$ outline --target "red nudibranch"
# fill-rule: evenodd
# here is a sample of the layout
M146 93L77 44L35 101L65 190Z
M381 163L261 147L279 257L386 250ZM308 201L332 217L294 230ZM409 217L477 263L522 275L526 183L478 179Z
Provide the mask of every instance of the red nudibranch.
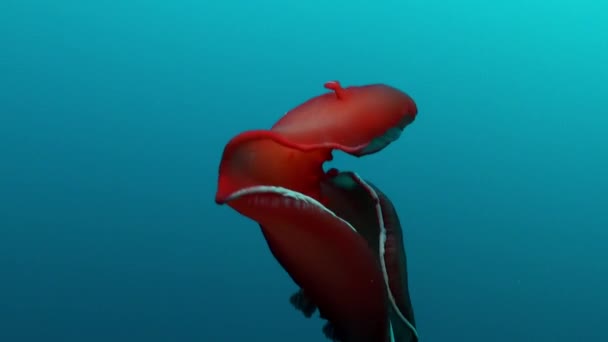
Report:
M383 84L343 87L335 80L324 85L331 91L311 99L289 111L269 130L255 130L239 134L226 144L219 170L218 188L215 199L218 204L226 204L259 224L273 255L301 289L291 302L308 316L317 308L328 324L324 330L329 339L344 342L409 342L418 340L408 288L405 256L399 219L391 201L378 189L352 172L323 171L323 163L332 159L332 150L340 150L358 157L379 151L398 138L405 127L415 119L417 112L416 104L408 95L395 88Z

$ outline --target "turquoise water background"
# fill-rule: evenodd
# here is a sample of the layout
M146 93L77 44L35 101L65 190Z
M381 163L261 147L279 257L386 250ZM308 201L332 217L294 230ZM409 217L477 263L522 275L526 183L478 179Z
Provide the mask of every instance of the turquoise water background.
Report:
M322 91L324 81L339 79L345 86L384 82L408 92L418 103L419 116L396 143L376 155L358 159L339 154L331 165L357 171L391 196L404 225L412 298L422 342L608 341L608 80L608 3L601 1L408 1L244 1L55 1L1 0L0 5L0 341L106 342L111 341L282 341L301 342L324 341L319 318L307 320L287 302L295 286L270 254L257 225L228 208L213 203L219 162L224 144L235 134L248 129L268 127L286 111Z

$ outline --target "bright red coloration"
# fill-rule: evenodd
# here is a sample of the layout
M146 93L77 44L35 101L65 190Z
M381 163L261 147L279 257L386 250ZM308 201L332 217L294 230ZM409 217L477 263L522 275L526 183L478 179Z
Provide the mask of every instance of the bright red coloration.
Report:
M276 133L269 131L248 131L233 138L225 147L219 173L218 190L216 194L216 203L223 203L226 197L237 190L256 185L268 185L281 186L319 199L318 193L319 183L323 176L322 164L326 161L331 159L331 148L315 146L299 146L290 142Z
M273 255L294 280L312 299L322 314L334 326L342 342L388 342L389 312L386 298L387 290L378 261L377 248L370 248L370 241L379 242L372 229L365 235L354 231L352 225L378 227L374 204L363 197L351 203L362 204L361 208L342 206L340 196L351 196L346 192L328 188L326 181L338 174L337 169L323 173L322 163L331 159L332 150L337 149L358 156L376 152L388 144L392 138L374 146L374 141L383 138L390 130L400 130L415 119L417 107L407 94L386 85L374 85L342 88L336 80L325 84L332 92L315 97L290 111L269 130L250 131L237 135L225 147L219 171L218 188L215 199L218 204L226 203L240 213L259 223ZM338 216L325 206L332 204L338 212ZM398 269L399 264L390 264L391 268Z
M228 204L240 213L260 223L272 253L297 284L306 290L311 299L317 304L324 317L330 321L346 342L381 342L388 341L388 323L386 293L384 282L375 256L363 238L359 235L345 222L319 207L298 199L270 192L256 191L255 193L228 199Z
M408 95L394 88L384 85L376 85L342 88L337 81L325 83L325 87L334 91L318 96L291 110L268 131L261 130L242 133L231 140L225 148L220 168L219 188L215 198L218 203L222 202L222 198L242 187L262 184L283 186L313 196L317 190L313 189L322 176L321 163L331 159L331 149L337 149L355 155L361 155L363 151L373 140L382 136L391 128L403 127L415 119L417 111L415 103Z
M286 136L291 142L304 145L313 144L325 144L355 155L361 155L372 140L382 136L391 128L403 128L414 120L417 113L417 108L414 101L406 94L392 87L380 84L342 88L337 81L325 83L325 87L334 91L313 98L290 111L272 127L272 130Z

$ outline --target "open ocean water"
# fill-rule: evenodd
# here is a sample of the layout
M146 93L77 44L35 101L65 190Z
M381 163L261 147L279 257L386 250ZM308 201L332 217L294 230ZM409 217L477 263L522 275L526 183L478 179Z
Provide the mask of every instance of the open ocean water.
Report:
M0 341L129 342L324 341L320 318L306 319L289 304L288 297L297 288L270 253L256 223L214 203L219 162L224 144L234 135L247 129L268 127L288 110L323 91L323 82L336 79L349 86L384 82L412 95L420 113L399 140L380 153L359 159L337 153L335 165L360 172L386 192L397 206L404 228L412 299L421 341L513 342L608 341L608 2L587 0L439 1L435 0L321 1L236 0L232 1L133 1L1 0L0 5Z

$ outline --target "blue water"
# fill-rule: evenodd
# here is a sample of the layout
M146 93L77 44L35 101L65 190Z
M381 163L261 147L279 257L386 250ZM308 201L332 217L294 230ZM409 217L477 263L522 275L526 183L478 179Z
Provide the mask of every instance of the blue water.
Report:
M379 154L359 159L338 154L335 163L342 169L354 169L390 195L404 224L412 298L423 342L464 341L608 341L608 295L608 5L601 1L466 1L411 0L377 1L182 1L0 1L0 342L203 341L324 341L319 318L307 320L287 302L295 286L271 255L256 225L232 210L214 204L218 164L224 144L239 131L268 127L290 108L324 91L322 82L337 79L347 86L383 82L407 91L418 103L419 116L398 141Z

